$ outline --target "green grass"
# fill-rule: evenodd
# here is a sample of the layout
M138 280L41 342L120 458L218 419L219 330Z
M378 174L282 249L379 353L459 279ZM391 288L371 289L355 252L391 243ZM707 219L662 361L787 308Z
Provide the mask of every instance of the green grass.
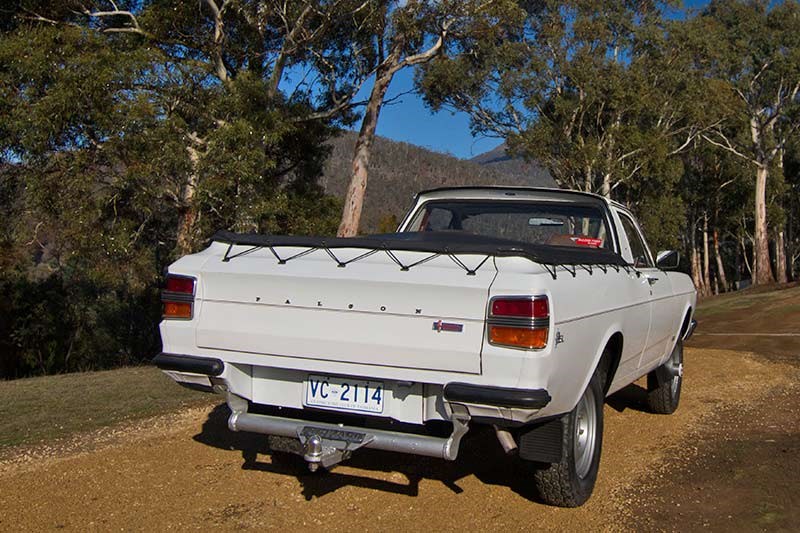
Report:
M25 444L35 444L128 421L137 420L194 405L213 402L213 396L180 387L154 367L132 367L108 371L80 373L22 379L11 381L0 381L0 448Z
M738 292L730 293L704 299L698 304L697 311L699 316L706 316L718 313L745 309L765 303L770 303L770 305L794 307L800 296L800 285L789 288L755 292L751 289Z
M175 411L186 406L210 404L220 398L182 388L154 367L132 367L108 371L80 373L32 378L0 382L0 449L11 446L40 443L117 424ZM706 299L698 307L698 316L702 318L739 309L748 309L766 302L777 312L783 314L797 309L800 301L800 285L783 290L766 292L744 291Z

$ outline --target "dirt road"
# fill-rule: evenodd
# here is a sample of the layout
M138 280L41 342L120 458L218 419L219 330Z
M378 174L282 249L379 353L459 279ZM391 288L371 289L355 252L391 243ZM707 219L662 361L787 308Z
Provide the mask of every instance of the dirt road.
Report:
M521 530L681 530L694 529L731 530L790 529L798 527L800 500L800 470L797 465L800 418L799 366L739 352L688 348L682 406L674 416L656 416L644 412L641 387L632 386L611 398L606 407L606 430L600 476L593 498L584 507L571 510L551 508L537 503L525 471L504 457L491 432L470 434L456 463L365 450L329 474L309 474L299 459L268 455L263 437L228 432L224 407L192 410L117 431L98 442L77 440L49 458L36 448L0 463L0 530L41 529L100 530L234 529L265 528L353 531L378 530L408 531Z

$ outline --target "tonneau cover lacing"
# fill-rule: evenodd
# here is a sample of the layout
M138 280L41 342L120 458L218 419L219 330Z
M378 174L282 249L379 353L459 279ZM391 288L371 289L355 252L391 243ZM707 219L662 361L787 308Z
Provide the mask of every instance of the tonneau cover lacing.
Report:
M636 268L628 264L616 253L598 249L571 249L559 246L544 246L473 235L437 235L433 238L424 234L391 234L354 238L301 237L243 234L221 231L214 235L213 241L229 244L221 261L227 262L262 249L268 249L280 266L319 250L324 251L340 268L383 251L403 272L442 256L448 257L469 275L475 275L486 262L493 257L522 257L543 266L552 277L556 280L559 268L575 277L579 268L593 276L595 266L605 274L609 269L642 275ZM395 254L399 251L430 252L427 256L415 262L406 264ZM365 248L366 252L347 260L342 260L333 251L344 248ZM472 269L457 254L482 255L483 259ZM275 249L280 247L306 248L289 256L283 256ZM244 250L232 254L234 246L250 246Z

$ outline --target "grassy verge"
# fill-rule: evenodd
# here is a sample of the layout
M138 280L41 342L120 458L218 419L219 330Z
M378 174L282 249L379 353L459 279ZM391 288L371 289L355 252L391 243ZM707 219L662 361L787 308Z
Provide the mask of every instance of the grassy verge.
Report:
M100 428L121 422L140 419L194 405L213 402L213 396L180 387L154 367L134 367L107 371L70 374L23 379L11 381L0 381L0 448L25 444L34 444Z
M699 323L696 334L689 342L689 346L701 348L716 348L752 352L765 357L795 364L800 364L800 337L792 336L799 333L798 328L800 321L800 285L794 284L789 286L756 288L705 299L698 306L696 315Z
M211 404L220 398L181 388L154 367L135 367L106 371L60 375L0 382L0 449L11 446L39 443L128 421L136 420L169 412L193 405ZM800 323L800 285L775 291L746 291L705 299L698 307L699 331L773 331L787 329L796 332L796 324ZM774 338L765 340L751 337L733 338L696 336L690 344L700 347L715 347L787 354L800 354L797 338Z
M792 284L780 287L763 287L748 289L706 298L699 302L697 311L699 316L707 317L719 313L756 308L764 304L769 304L773 307L794 306L800 301L800 285Z

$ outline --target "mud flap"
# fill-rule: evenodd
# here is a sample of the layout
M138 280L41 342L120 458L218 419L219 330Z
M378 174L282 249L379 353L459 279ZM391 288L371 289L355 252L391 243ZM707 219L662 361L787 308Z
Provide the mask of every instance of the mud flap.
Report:
M518 441L520 457L525 460L546 463L557 463L561 461L562 455L563 425L563 416L524 428L520 432Z

